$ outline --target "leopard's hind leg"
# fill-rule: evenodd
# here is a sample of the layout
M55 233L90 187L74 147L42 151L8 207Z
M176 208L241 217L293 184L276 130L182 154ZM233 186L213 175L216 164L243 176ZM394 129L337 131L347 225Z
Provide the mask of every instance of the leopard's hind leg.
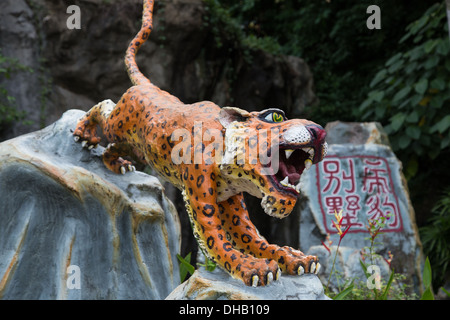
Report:
M99 125L103 131L104 126L105 128L107 118L114 108L115 104L110 100L105 100L92 107L78 122L76 128L73 133L75 141L82 143L83 147L87 147L90 149L97 146L100 142L101 138L97 135L97 128Z

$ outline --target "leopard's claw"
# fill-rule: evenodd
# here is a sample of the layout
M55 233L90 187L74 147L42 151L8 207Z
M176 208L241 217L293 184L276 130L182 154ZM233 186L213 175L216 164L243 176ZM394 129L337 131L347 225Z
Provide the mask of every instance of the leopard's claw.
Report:
M271 283L272 282L274 277L273 278L273 274L274 273L270 272L267 274L267 278L266 283L267 285Z
M77 142L81 142L81 144L83 148L88 148L86 149L91 150L98 147L98 143L91 143L87 140L81 140L81 137L77 135L74 135L74 141Z
M121 174L125 175L128 172L132 172L136 171L135 167L131 165L127 164L120 166L120 170Z
M320 263L317 263L316 266L316 268L314 272L316 275L318 274L321 266Z
M297 274L300 275L304 274L305 272L304 267L301 265L300 265L297 270Z
M259 279L258 275L253 275L252 278L252 287L257 287L258 285Z
M278 268L275 278L275 280L279 280L279 279L281 275L281 270L282 269Z

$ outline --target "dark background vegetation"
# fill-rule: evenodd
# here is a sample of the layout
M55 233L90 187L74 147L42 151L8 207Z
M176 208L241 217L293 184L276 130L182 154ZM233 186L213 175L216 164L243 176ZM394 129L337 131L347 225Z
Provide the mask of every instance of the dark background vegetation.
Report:
M305 116L318 123L325 124L331 121L380 121L389 134L391 145L403 164L425 251L436 271L434 275L435 287L439 287L450 269L450 191L449 187L450 141L450 44L444 2L426 1L384 1L380 0L358 1L257 0L206 0L211 12L210 22L216 36L218 47L233 48L245 56L249 55L248 50L258 48L277 54L295 55L304 58L314 74L315 93L320 101L317 107L306 108ZM368 5L378 5L381 9L381 29L369 30L366 26Z
M386 130L395 153L402 161L426 254L430 257L436 288L442 285L449 273L450 251L450 185L449 181L450 137L450 44L444 2L417 0L371 0L367 1L353 0L340 1L330 0L204 0L203 28L211 46L207 49L210 59L226 57L229 61L227 77L234 78L233 70L238 70L237 64L251 65L256 51L264 51L276 56L287 55L302 57L309 66L314 77L314 91L317 97L314 104L305 106L302 116L324 125L331 121L379 121ZM16 109L14 97L0 84L0 134L5 133L12 124L24 120L24 114ZM12 73L28 69L12 57L5 57L0 53L0 83L5 83ZM381 29L369 30L366 26L368 5L378 5L381 9ZM164 1L158 1L155 9L163 11Z

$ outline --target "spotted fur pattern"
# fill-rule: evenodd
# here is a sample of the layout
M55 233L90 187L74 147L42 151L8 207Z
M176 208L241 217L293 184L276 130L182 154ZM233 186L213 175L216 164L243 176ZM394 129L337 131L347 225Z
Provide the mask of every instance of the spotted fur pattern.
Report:
M188 105L152 84L139 70L136 64L135 56L139 48L147 39L152 29L153 0L144 0L142 28L130 44L126 53L125 62L129 76L133 84L116 104L109 100L97 104L79 121L74 132L75 139L91 149L101 141L97 131L99 126L108 143L103 154L103 161L106 167L119 174L134 170L132 163L123 157L128 156L141 163L152 166L159 174L182 191L195 237L207 257L231 274L248 285L263 286L278 279L281 271L290 274L317 273L319 269L318 259L291 248L268 243L259 233L250 220L242 192L247 192L262 199L262 205L267 214L281 218L290 214L300 192L295 188L302 172L311 164L322 160L326 152L325 134L322 128L311 121L297 119L287 120L281 110L269 109L259 112L250 112L237 108L222 108L211 102L205 101ZM175 164L171 156L181 139L173 140L173 133L178 129L189 133L189 148L183 151L194 155L194 151L201 150L214 157L217 153L223 155L222 161L181 163ZM279 156L280 172L264 172L274 163L264 164L247 161L240 163L236 161L239 156L245 157L263 151L273 158L271 146L276 146L275 154ZM255 132L267 138L262 145L253 141ZM205 139L211 130L218 132L222 135L213 139Z

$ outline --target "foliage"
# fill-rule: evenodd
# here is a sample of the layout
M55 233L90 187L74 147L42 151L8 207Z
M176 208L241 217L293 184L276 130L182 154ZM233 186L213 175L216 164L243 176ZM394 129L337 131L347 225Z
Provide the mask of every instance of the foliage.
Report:
M380 289L369 289L367 285L367 279L360 279L356 278L350 279L344 279L338 272L337 277L343 278L340 280L345 282L342 289L335 295L333 293L329 295L334 300L414 300L418 297L414 294L407 294L406 291L410 288L402 282L406 281L406 276L392 271L387 283L382 278L380 281ZM367 277L370 277L370 274L366 274Z
M15 102L15 98L9 94L7 90L4 86L0 84L0 132L7 128L11 123L23 120L24 116L25 116L24 112L19 112L16 108ZM3 78L7 80L10 79L13 72L22 71L26 71L31 72L31 69L28 68L19 63L17 59L12 58L3 56L0 51L0 78Z
M370 84L371 90L366 99L360 106L364 119L376 120L384 124L394 150L402 154L403 159L408 159L406 163L406 174L410 177L417 173L419 158L435 159L443 150L450 147L450 115L448 114L450 97L450 44L446 21L445 5L442 3L431 6L420 18L406 27L406 33L400 41L401 45L409 41L412 45L406 50L394 54L375 75Z
M336 259L342 239L344 238L351 225L343 232L341 228L342 220L342 211L335 214L336 222L333 223L337 230L340 237L338 243L327 283L324 289L325 293L334 300L342 300L346 299L357 300L378 300L399 299L403 300L416 298L415 294L408 295L405 293L408 286L402 283L406 277L391 270L389 278L386 283L381 279L377 279L379 288L375 284L373 288L369 288L368 282L373 280L373 276L369 270L369 266L377 265L377 261L384 260L390 265L393 257L389 251L389 258L387 259L376 253L376 248L379 243L375 240L379 235L383 233L383 229L386 225L386 221L392 216L389 213L376 219L369 220L367 227L370 237L366 239L370 241L370 247L366 247L361 250L361 255L360 264L366 278L366 282L355 277L351 279L344 279L341 273L334 269ZM338 292L333 292L328 289L333 274L338 285ZM331 254L331 251L326 244L322 242L322 244ZM330 246L333 242L328 239L328 243ZM339 283L345 282L342 286Z
M434 295L431 288L432 288L432 271L429 259L427 256L425 263L422 277L423 281L424 291L422 295L421 300L434 300Z
M314 75L315 91L320 101L320 108L309 108L310 118L322 124L338 119L345 121L356 121L359 116L357 109L369 91L368 84L375 73L378 65L384 63L385 59L397 49L397 44L407 23L418 17L427 7L426 2L415 0L399 0L395 2L384 0L312 1L302 0L204 0L208 11L206 19L207 26L212 29L217 43L225 49L248 57L253 49L259 49L275 54L282 54L298 56L306 60ZM366 11L368 5L379 5L382 9L382 30L367 30L366 23L367 16Z
M193 274L195 270L194 266L192 266L190 262L191 260L191 253L189 253L183 258L181 255L177 254L177 259L179 260L180 264L179 270L180 274L180 281L183 282L186 278L188 272L191 276Z
M188 272L191 276L195 271L195 267L191 264L191 252L190 252L183 258L181 255L177 254L177 257L180 263L180 279L182 283L186 278ZM205 257L205 264L197 263L198 266L204 267L207 271L211 272L215 270L216 266L214 262L210 260Z
M421 240L422 240L425 253L428 255L433 265L440 272L435 272L433 275L433 283L436 288L444 281L444 274L450 271L450 187L443 194L432 210L432 214L428 224L420 229Z

